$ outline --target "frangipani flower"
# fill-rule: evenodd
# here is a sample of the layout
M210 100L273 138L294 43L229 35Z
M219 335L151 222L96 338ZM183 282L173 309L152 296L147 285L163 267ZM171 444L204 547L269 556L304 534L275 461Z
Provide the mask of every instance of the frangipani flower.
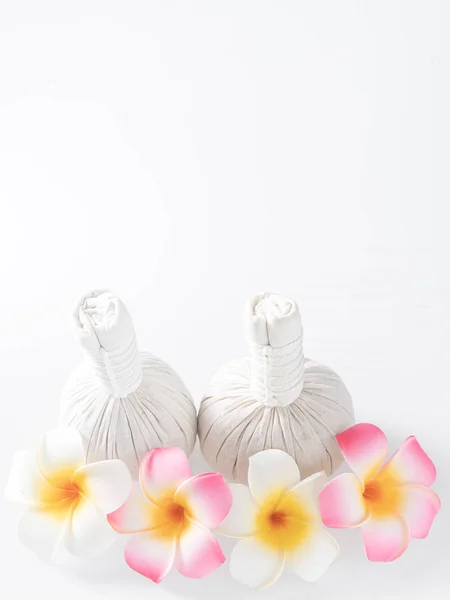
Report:
M72 429L55 429L46 433L38 447L36 457L25 451L17 452L14 457L13 465L5 494L8 499L26 504L28 508L18 524L18 535L21 542L44 560L53 561L60 546L64 546L74 555L95 555L113 543L116 538L106 519L107 514L123 504L131 490L131 476L125 464L119 460L103 461L86 465L83 443L79 433Z
M373 561L391 561L397 558L406 550L410 538L425 538L440 507L439 497L428 487L435 481L436 471L433 463L413 436L408 437L387 463L388 447L387 438L379 428L370 424L360 423L336 436L343 455L354 473L345 473L330 481L320 494L319 502L323 521L326 526L344 528L361 526L367 558Z
M230 484L233 495L233 505L229 515L218 529L220 533L233 537L244 538L235 545L230 560L230 572L233 578L253 588L266 588L278 580L286 561L295 573L307 581L316 581L335 559L339 551L336 541L322 526L318 505L318 493L326 482L326 477L323 472L315 474L300 482L300 473L295 461L283 451L274 449L260 452L250 457L248 475L249 487L238 484Z
M120 508L108 516L109 523L117 532L134 534L125 548L125 560L132 569L158 583L164 578L174 565L183 576L199 578L210 573L224 562L225 558L218 542L209 530L220 524L230 510L232 498L228 485L219 473L206 473L192 477L187 457L181 449L175 447L151 450L142 459L139 472L139 483L135 483L127 502Z

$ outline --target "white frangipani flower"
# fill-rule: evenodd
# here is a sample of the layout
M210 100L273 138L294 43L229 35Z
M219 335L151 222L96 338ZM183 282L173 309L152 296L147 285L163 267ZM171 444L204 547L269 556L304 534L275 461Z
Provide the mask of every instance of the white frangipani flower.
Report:
M316 581L327 569L339 553L339 548L333 537L323 528L318 505L318 494L327 481L324 472L317 473L300 482L299 470L294 460L283 451L274 449L260 452L250 458L248 475L249 487L239 484L230 484L233 496L233 505L229 514L218 529L219 533L233 537L244 538L234 547L230 561L230 573L235 579L256 589L266 588L275 582L282 572L286 562L297 575L307 581Z
M10 500L20 502L29 506L18 524L18 533L20 541L45 561L53 561L59 548L64 545L71 554L92 556L107 548L114 540L116 535L107 522L106 515L120 507L126 500L131 490L132 481L128 468L121 460L107 460L86 465L85 454L82 440L78 432L72 429L55 429L46 433L39 445L35 456L25 451L20 451L15 454L5 495Z

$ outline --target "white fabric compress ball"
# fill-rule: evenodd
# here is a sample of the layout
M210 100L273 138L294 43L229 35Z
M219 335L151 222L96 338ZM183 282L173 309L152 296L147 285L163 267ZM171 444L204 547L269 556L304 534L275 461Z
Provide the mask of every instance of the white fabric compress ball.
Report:
M211 467L220 472L231 481L246 483L249 457L262 450L273 448L284 450L295 459L304 477L323 469L329 475L338 468L343 459L334 435L354 424L353 406L349 393L339 377L330 368L304 358L302 349L303 333L300 315L295 301L277 295L264 294L253 297L245 312L245 321L251 357L232 361L221 368L210 384L201 403L198 418L198 430L203 455Z
M62 397L60 424L78 429L83 438L88 462L117 458L122 459L128 466L133 476L137 476L140 461L150 448L177 446L189 454L194 447L197 427L195 406L189 393L179 376L165 363L151 354L138 351L132 320L123 302L107 290L94 290L82 298L76 308L73 318L76 336L84 349L85 359L74 371L69 379Z

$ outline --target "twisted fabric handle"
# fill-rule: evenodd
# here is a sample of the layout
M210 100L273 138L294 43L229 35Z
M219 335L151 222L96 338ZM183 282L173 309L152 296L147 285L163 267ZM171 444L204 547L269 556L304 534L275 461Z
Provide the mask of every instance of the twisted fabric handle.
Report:
M251 354L251 386L257 400L268 406L287 406L298 398L303 388L304 366L303 343L303 331L300 314L297 305L293 300L278 295L265 293L257 295L249 302L245 315L246 332Z
M135 332L131 317L122 301L107 290L93 290L79 300L73 315L75 334L84 350L86 356L103 388L112 396L122 398L127 396L138 388L142 380L142 372Z

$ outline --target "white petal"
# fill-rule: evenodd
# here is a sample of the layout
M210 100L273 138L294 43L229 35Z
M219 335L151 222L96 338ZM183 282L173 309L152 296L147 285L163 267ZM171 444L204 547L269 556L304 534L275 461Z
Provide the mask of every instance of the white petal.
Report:
M55 429L46 433L40 443L37 452L37 464L42 474L49 482L58 487L67 487L67 483L71 478L76 469L85 464L85 452L80 434L75 429Z
M106 518L93 503L86 499L80 497L76 506L73 511L69 526L65 538L66 548L74 555L91 557L99 554L111 545L117 539L117 535L109 525Z
M240 582L249 586L254 589L260 589L268 587L278 579L282 572L285 560L285 555L283 551L279 550L274 550L260 544L254 536L238 541L232 552L230 560L230 573L233 578Z
M298 467L293 458L281 450L273 449L260 452L252 456L249 461L249 466L248 477L249 487L253 496L258 503L262 504L268 495L275 493L284 494L301 481Z
M319 493L326 483L327 479L325 473L319 472L308 477L292 488L280 502L280 509L282 509L284 503L289 503L290 499L294 498L300 503L302 507L308 515L308 520L321 522L321 519L318 500Z
M79 485L84 496L90 500L105 514L111 513L121 507L127 499L131 491L132 482L131 475L125 463L120 460L107 460L89 464L78 469L75 474L74 482Z
M231 537L247 537L255 534L255 523L258 512L258 508L247 486L240 484L229 484L232 493L233 503L230 511L225 519L216 529L217 532Z
M61 502L60 506L60 510L56 512L44 506L32 506L26 511L20 520L18 526L18 537L22 544L37 554L40 559L46 562L53 562L60 546L63 541L70 522L70 511L73 500L66 500Z
M64 490L60 490L49 484L47 480L43 478L37 467L35 456L26 451L19 451L14 454L12 466L4 496L9 500L26 504L43 504L49 502L56 502L63 499L67 494Z
M311 527L311 531L307 538L294 550L288 553L287 559L294 572L303 579L310 582L317 581L325 572L339 554L339 547L337 543L331 535L321 527Z

